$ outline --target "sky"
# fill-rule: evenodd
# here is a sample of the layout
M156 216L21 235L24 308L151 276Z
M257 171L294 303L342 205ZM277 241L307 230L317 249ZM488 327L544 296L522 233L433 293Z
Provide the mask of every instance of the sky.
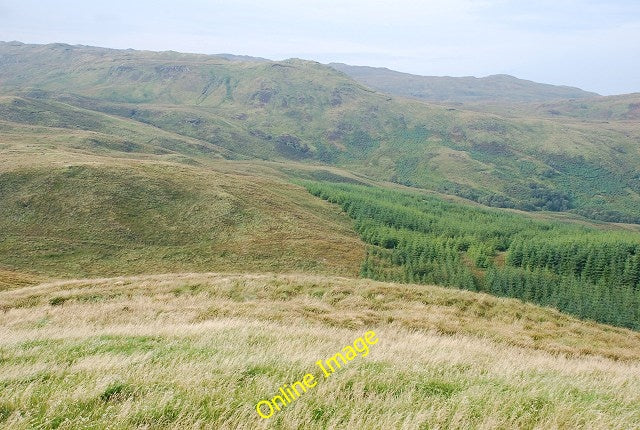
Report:
M420 1L398 0L332 0L218 1L112 0L105 2L68 0L46 1L22 0L0 0L0 40L30 43L50 43L57 42L107 47L192 52L209 54L224 53L265 57L276 60L295 57L318 61L384 67L414 74L444 76L484 76L503 73L539 82L575 86L605 95L640 92L640 1L558 0L509 1L505 0L430 0Z

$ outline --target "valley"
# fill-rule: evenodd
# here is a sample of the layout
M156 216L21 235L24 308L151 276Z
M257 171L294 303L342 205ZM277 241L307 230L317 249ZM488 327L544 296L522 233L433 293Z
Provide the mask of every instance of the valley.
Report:
M436 101L373 86L315 61L107 49L80 45L0 43L0 428L159 428L562 428L625 429L637 427L640 380L640 134L636 119L638 94L605 97L577 89L532 83L514 78L484 79L473 98L464 98L465 77L439 84ZM331 373L331 377L265 420L256 414L256 404L309 373L318 359L327 360L371 330L379 336L374 348Z

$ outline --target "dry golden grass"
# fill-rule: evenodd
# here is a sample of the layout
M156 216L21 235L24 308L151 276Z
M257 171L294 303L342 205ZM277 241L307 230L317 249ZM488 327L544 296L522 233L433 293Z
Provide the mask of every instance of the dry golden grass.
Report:
M43 282L41 278L31 275L19 272L7 270L0 269L0 291L12 288L24 287L25 286L39 284L37 283Z
M640 333L576 320L560 313L511 300L437 287L393 284L344 278L303 275L177 274L52 282L0 292L0 423L9 428L405 428L409 429L444 428L636 428L640 418ZM376 331L380 340L366 358L358 358L266 421L260 418L253 409L257 401L274 396L280 386L315 370L315 361L329 357L369 329Z

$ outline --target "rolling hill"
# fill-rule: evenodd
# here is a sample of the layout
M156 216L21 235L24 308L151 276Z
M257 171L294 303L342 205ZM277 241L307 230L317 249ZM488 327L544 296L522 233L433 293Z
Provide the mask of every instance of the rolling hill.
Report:
M635 98L581 100L591 115L576 114L576 101L544 102L561 114L549 114L544 104L519 104L507 112L436 105L378 93L326 65L295 59L277 62L243 57L121 50L59 44L33 45L0 42L0 427L13 429L138 428L555 428L628 429L639 423L640 337L637 331L597 323L592 319L635 328L639 309L624 306L636 300L640 271L637 225L621 225L593 219L640 222L640 130L624 106ZM367 356L351 360L326 380L317 372L318 386L268 420L260 418L254 406L311 371L314 365L373 329L380 339ZM555 294L557 281L568 282L572 289ZM536 281L545 284L544 294L530 294ZM563 309L586 320L526 301ZM608 103L617 107L603 122ZM428 285L435 282L472 291Z
M102 133L83 145L82 152L110 146L129 156L158 152L189 162L202 158L289 160L336 166L376 179L456 195L489 205L527 210L569 211L596 219L624 222L640 221L638 128L626 121L611 121L605 127L597 121L549 118L538 115L505 116L422 103L375 93L341 73L318 63L294 59L280 62L230 60L220 57L170 52L158 53L64 45L28 45L4 42L0 47L0 110L3 127L42 126ZM153 131L153 138L144 139L139 130Z
M95 159L91 162L75 163L57 167L44 164L0 172L0 218L2 266L43 276L69 277L170 272L174 271L233 270L296 271L357 275L364 254L361 244L347 219L337 209L313 198L304 189L262 172L256 172L255 166L210 166L206 169L163 162L105 162Z
M385 68L377 68L365 66L354 66L341 63L330 63L329 66L346 74L361 83L384 93L434 102L466 103L473 102L544 102L562 99L581 99L598 97L598 94L573 87L543 84L521 79L508 75L493 75L481 78L471 77L427 76L415 75L396 71Z
M600 97L587 102L579 100L566 100L536 104L532 104L525 106L520 106L520 115L543 116L553 118L559 118L563 119L568 118L585 121L598 121L608 123L609 121L622 122L629 122L640 120L640 93L634 93L624 95Z

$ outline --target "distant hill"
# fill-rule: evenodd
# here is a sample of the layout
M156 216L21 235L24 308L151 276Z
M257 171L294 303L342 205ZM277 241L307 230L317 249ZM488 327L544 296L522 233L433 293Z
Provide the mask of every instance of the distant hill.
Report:
M388 69L363 66L355 66L339 63L331 63L330 66L348 75L363 84L385 93L435 102L541 102L562 99L579 99L597 97L598 94L572 87L543 84L521 79L506 74L494 75L481 78L471 77L423 76L404 73Z
M640 93L634 93L621 95L602 97L592 100L565 100L546 103L536 106L535 113L553 117L570 117L580 119L609 121L607 120L640 120Z
M640 128L628 121L612 121L604 128L599 120L543 115L522 109L498 115L476 107L444 106L378 93L333 68L315 62L296 59L280 61L241 60L209 55L110 49L62 44L34 45L0 42L0 126L5 137L11 132L20 140L36 135L54 139L69 152L118 157L157 157L194 164L214 159L260 160L340 167L362 176L463 197L486 205L526 210L570 211L603 221L640 222L639 154L636 147ZM595 106L601 98L581 100L585 106ZM32 155L37 149L26 145Z
M226 53L222 53L220 54L215 54L214 56L226 59L231 61L246 62L271 62L272 60L261 57L256 57L245 55L237 55Z
M541 102L472 102L451 104L452 107L461 108L486 113L491 113L507 118L540 118L551 119L558 122L564 122L603 123L620 125L625 124L625 128L635 129L634 125L640 118L640 92L634 93L583 99L566 99Z

